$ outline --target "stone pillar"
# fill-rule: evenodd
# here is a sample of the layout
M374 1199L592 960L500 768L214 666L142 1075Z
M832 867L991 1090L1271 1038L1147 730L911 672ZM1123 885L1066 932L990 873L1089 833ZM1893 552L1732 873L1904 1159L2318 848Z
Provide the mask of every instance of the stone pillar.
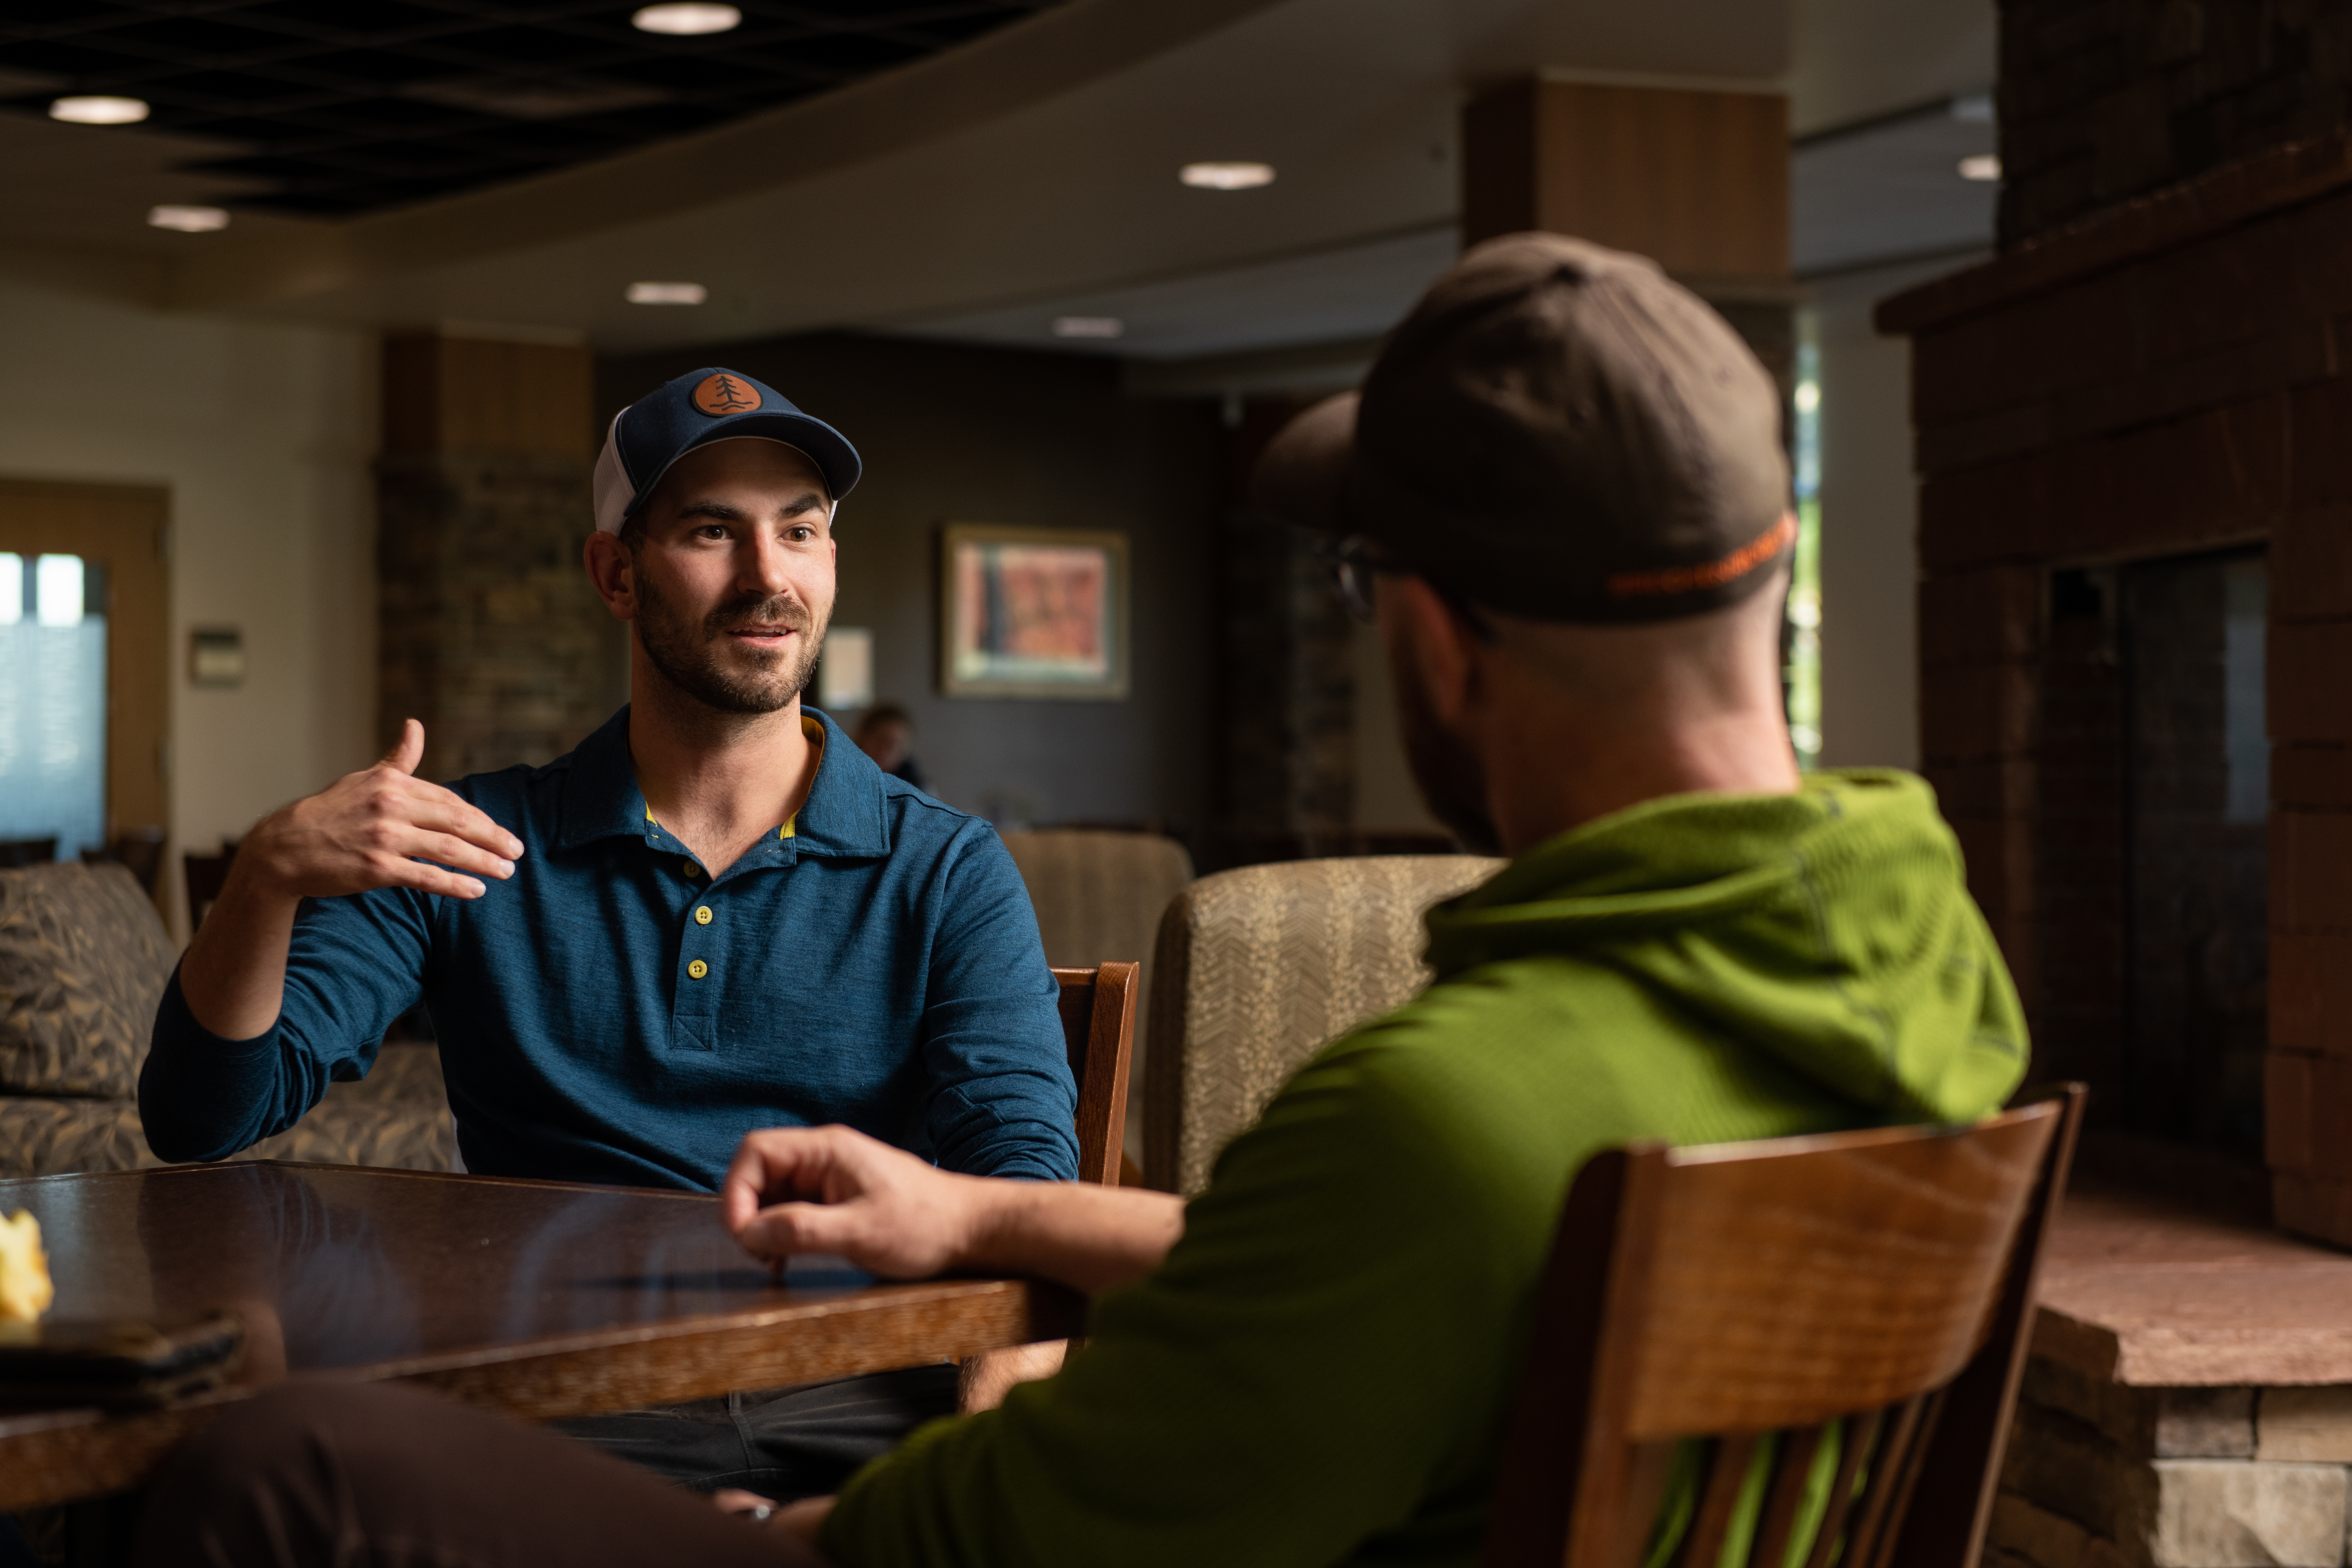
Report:
M388 746L406 716L424 721L427 743L420 775L441 780L511 764L545 763L574 746L625 697L625 643L583 573L580 548L593 524L589 481L598 433L593 426L591 356L586 348L436 333L396 334L384 343L383 454L378 465L381 645L380 725Z
M1350 624L1331 589L1329 568L1308 533L1259 517L1242 504L1251 469L1267 443L1310 399L1281 396L1249 402L1228 439L1231 498L1223 542L1217 807L1194 853L1201 869L1343 851L1354 820L1355 689Z

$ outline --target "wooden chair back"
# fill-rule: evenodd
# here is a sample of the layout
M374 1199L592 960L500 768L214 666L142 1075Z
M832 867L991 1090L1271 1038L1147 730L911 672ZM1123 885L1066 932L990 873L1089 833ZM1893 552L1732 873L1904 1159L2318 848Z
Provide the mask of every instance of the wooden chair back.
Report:
M1671 1562L1677 1568L1716 1568L1759 1447L1769 1446L1762 1504L1743 1564L1780 1568L1800 1522L1808 1479L1825 1441L1838 1444L1834 1478L1805 1568L1972 1568L1980 1551L2032 1317L2032 1288L2049 1210L2065 1178L2084 1090L2071 1084L1971 1128L1883 1130L1680 1150L1651 1145L1604 1152L1579 1173L1563 1209L1489 1519L1484 1568L1631 1568L1647 1550L1678 1444L1704 1441L1699 1501Z
M191 932L202 924L206 913L224 889L236 850L232 847L216 856L205 856L189 853L184 855L184 868Z
M55 860L58 839L53 837L47 838L0 840L0 868L24 868L37 865L52 864Z
M1052 971L1059 985L1059 1012L1065 1033L1068 1062L1078 1090L1076 1122L1080 1180L1118 1185L1123 1151L1129 1062L1135 1026L1139 964L1132 962L1107 962L1091 968L1057 968Z

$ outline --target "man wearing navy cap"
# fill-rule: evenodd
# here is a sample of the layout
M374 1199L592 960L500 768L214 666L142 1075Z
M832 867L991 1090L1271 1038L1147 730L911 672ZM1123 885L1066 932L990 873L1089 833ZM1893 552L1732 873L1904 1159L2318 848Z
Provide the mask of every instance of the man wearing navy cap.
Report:
M834 519L861 470L850 442L749 375L707 368L669 383L616 416L597 464L586 570L614 616L631 624L631 703L565 758L436 785L411 777L425 739L414 719L390 756L257 824L163 1000L140 1090L146 1137L164 1160L218 1160L293 1125L335 1082L364 1076L389 1024L421 1000L432 1010L463 1159L478 1173L715 1191L741 1135L758 1126L849 1123L955 1172L1049 1180L1075 1178L1074 1090L1035 920L1012 860L990 826L883 774L826 717L801 707L835 601ZM665 1468L706 1483L777 1466L736 1439L740 1410L714 1411L698 1456ZM852 1464L905 1426L868 1406L811 1462ZM952 1368L899 1382L909 1418L949 1396ZM656 1448L682 1434L656 1422Z

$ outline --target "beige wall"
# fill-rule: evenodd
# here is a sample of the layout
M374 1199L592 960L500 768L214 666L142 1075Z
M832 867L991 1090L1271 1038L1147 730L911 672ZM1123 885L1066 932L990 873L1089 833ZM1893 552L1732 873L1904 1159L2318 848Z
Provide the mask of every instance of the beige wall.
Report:
M1881 338L1870 324L1875 301L1923 279L1968 265L1961 259L1816 280L1809 315L1820 354L1822 767L1918 766L1916 504L1909 416L1907 340Z
M225 318L160 313L0 280L0 473L12 477L164 485L172 493L172 868L184 849L209 850L277 805L367 760L373 718L375 613L370 462L376 443L375 352L372 336L352 330L255 324ZM241 689L194 690L186 682L187 628L194 625L236 625L245 630L249 675ZM175 877L166 906L184 937L184 906Z

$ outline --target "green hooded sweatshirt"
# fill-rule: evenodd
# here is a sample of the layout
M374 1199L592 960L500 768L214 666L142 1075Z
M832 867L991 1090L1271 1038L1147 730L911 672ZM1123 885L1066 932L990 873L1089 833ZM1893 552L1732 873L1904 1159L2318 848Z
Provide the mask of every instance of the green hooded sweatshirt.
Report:
M1038 1568L1474 1563L1542 1268L1570 1181L1593 1152L1639 1139L1693 1145L1902 1122L1965 1122L1993 1111L2021 1080L2028 1055L2021 1008L1927 786L1900 773L1814 774L1791 796L1685 795L1653 801L1559 836L1427 917L1436 982L1411 1004L1323 1048L1225 1152L1161 1268L1097 1302L1088 1342L1056 1378L1015 1389L999 1411L932 1424L851 1480L822 1533L824 1551L848 1568Z

